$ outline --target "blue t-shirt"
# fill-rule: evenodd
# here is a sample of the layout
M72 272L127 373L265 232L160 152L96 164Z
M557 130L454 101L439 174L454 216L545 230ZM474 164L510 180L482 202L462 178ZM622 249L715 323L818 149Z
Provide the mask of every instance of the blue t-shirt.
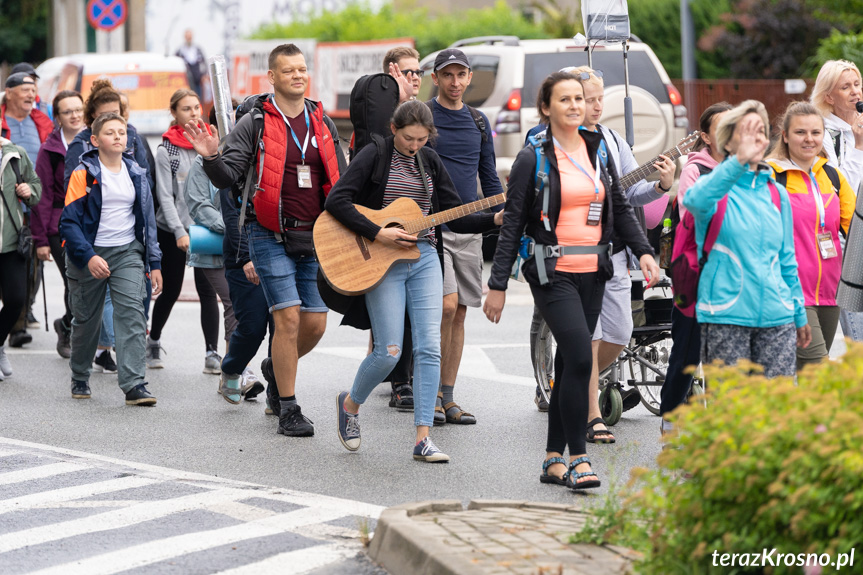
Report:
M6 120L9 127L10 133L9 140L21 147L25 150L33 165L35 165L38 154L41 147L41 141L39 137L39 133L35 123L29 115L23 121L19 121L7 114Z
M464 204L478 200L476 180L478 176L484 197L502 193L503 189L497 174L493 140L488 118L481 112L485 124L488 137L486 142L482 142L482 136L466 104L459 110L451 110L440 105L435 98L433 102L434 122L438 135L432 146L439 155ZM493 211L504 209L502 204L495 207Z

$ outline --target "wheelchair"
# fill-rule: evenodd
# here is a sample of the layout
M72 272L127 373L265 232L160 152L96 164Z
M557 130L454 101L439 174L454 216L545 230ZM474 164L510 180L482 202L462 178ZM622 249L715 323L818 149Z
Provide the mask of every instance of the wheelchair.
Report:
M641 274L633 271L633 312L635 325L630 342L613 363L599 374L600 406L602 417L609 426L615 425L620 419L623 412L633 408L640 402L651 414L660 415L661 393L672 345L671 332L671 311L673 303L670 280L664 276L654 287L662 295L643 298L643 282L635 278ZM545 321L541 320L538 327L532 334L531 348L534 373L540 392L545 401L549 401L554 383L554 359L557 345ZM704 394L702 381L697 375L690 395Z

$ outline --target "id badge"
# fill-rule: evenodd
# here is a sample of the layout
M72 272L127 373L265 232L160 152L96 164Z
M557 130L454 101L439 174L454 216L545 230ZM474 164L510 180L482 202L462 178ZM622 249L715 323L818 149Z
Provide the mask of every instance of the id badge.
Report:
M587 226L597 226L600 224L602 215L603 207L603 202L591 202L589 205L589 210L587 220Z
M833 258L838 256L834 241L833 242L832 233L827 232L817 234L817 240L822 258L827 259Z
M302 164L297 166L298 188L311 188L312 186L310 166Z

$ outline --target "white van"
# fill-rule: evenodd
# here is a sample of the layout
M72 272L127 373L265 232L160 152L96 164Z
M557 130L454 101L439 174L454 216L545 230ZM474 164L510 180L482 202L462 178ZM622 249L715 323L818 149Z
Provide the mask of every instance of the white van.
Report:
M42 63L36 70L40 78L38 82L38 93L44 105L50 106L56 93L66 89L78 90L86 99L94 81L103 78L110 79L115 88L128 96L130 105L130 121L142 136L159 136L169 127L171 120L169 105L171 96L177 89L189 88L185 63L181 58L145 52L128 52L115 54L78 54L53 58Z

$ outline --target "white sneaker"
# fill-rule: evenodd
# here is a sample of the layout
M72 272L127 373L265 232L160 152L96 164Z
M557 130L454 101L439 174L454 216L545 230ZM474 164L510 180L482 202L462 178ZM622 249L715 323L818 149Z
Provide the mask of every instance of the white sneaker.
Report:
M6 345L2 345L4 346L0 346L0 381L4 380L4 376L11 376L13 372L11 364L6 354Z

